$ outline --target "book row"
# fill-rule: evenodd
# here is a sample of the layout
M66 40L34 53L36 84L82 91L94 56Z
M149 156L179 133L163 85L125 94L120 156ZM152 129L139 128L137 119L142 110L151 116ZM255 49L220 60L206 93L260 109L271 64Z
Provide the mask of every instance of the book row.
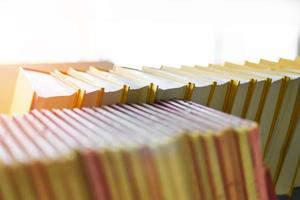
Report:
M253 122L241 119L189 101L175 100L158 102L154 104L130 104L105 106L98 108L39 110L34 110L23 115L16 115L11 118L5 115L0 116L0 195L1 199L120 199L183 199L227 199L233 200L252 199L275 199L269 172L264 165L259 146L259 134L257 124Z
M164 66L158 68L144 67L140 70L116 66L112 69L94 66L81 67L77 69L64 67L62 71L47 67L47 73L38 72L37 70L42 70L44 66L27 69L18 68L18 77L13 90L3 84L3 91L6 95L12 93L11 98L3 99L0 107L9 108L9 113L23 113L33 109L38 109L96 107L108 105L127 103L152 103L159 100L178 99L186 99L240 117L258 122L260 126L260 135L264 160L271 170L272 178L278 194L290 194L293 186L300 186L300 180L297 176L300 166L300 145L296 145L300 135L299 115L300 111L300 97L299 93L300 77L300 59L293 60L281 59L277 62L273 62L261 59L259 63L246 62L241 65L226 62L223 66L216 65L202 66L181 66L180 68Z

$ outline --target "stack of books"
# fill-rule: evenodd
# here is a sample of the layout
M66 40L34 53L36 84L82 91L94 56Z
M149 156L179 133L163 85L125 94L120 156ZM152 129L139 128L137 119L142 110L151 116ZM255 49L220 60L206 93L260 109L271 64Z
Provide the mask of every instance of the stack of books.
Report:
M264 161L270 169L273 183L276 187L277 194L291 194L294 187L300 187L300 139L300 95L299 91L300 81L300 59L290 60L281 58L276 62L261 59L259 63L246 62L242 65L227 62L221 66L211 64L205 67L196 65L175 67L163 66L159 68L145 67L139 70L120 66L102 65L95 63L86 63L82 65L70 65L54 66L27 66L23 68L11 67L0 73L0 112L12 113L24 113L36 109L53 109L93 107L130 103L153 103L161 100L180 99L192 101L239 117L257 122L260 128L260 138Z
M162 101L155 104L129 104L105 106L98 108L39 110L34 110L23 115L16 115L11 118L5 115L0 116L0 196L2 200L11 199L112 199L180 199L184 200L205 199L233 199L240 200L244 199L259 200L275 199L271 184L270 176L262 161L262 155L259 148L259 133L256 123L238 118L189 101L180 100Z

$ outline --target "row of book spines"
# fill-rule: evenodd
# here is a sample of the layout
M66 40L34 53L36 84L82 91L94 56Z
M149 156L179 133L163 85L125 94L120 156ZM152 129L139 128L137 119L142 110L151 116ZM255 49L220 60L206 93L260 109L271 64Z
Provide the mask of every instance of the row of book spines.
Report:
M35 107L35 100L37 96L34 92L28 92L23 88L31 88L29 81L24 75L20 75L17 84L14 98L12 108L10 112L11 114L16 113L22 113L26 112ZM237 81L228 81L227 85L225 101L223 105L223 111L230 111L233 103L238 85ZM144 100L139 98L139 102L152 103L156 101L159 88L159 86L153 83L149 83L147 91L141 91L145 94L140 94L138 95L146 97ZM124 85L122 90L122 94L120 99L115 101L120 104L127 103L136 103L128 99L138 94L132 94L129 85ZM71 107L69 108L80 108L83 106L84 98L86 98L86 93L83 89L76 88L77 92ZM178 96L178 98L188 100L192 99L195 87L195 83L188 83L184 86L184 90L182 96ZM210 86L210 91L207 100L203 103L208 106L211 104L214 93L217 85L216 82L212 82ZM105 88L98 89L97 102L94 106L107 105L103 101L105 94ZM22 97L23 101L21 103L19 97ZM20 74L23 73L21 68ZM23 105L27 103L29 105Z
M238 85L237 81L230 81L226 97L226 101L223 106L223 111L228 112L232 109L234 99L236 90L237 90ZM151 83L148 88L147 94L142 94L147 98L139 100L150 103L155 101L158 89L158 86L152 83ZM10 112L11 113L15 112L20 113L28 111L29 107L34 107L34 101L30 101L30 99L34 99L33 95L28 93L25 99L29 97L29 101L23 101L26 103L31 102L31 104L24 107L20 106L20 103L15 103ZM74 99L72 107L82 107L85 96L85 91L81 89L75 88L79 90L78 91L76 96ZM128 85L124 85L123 89L123 93L120 98L116 103L123 103L130 102L129 98L132 98L133 94L130 93L130 89ZM191 83L187 83L185 93L181 98L188 99L186 100L191 100L195 84ZM263 65L258 68L264 68L264 67L268 61L269 65L274 68L277 65L276 69L281 67L282 64L288 64L292 66L290 62L295 62L291 60L288 62L281 58L281 66L277 63L264 60L260 61ZM103 105L104 92L105 88L101 88L98 92L97 102L96 102L95 106ZM24 85L27 84L25 80L19 82L19 84L16 88L20 87L24 89ZM246 62L248 66L257 67L255 63ZM246 115L247 110L247 106L245 104L243 110L243 115ZM211 93L206 103L209 106L212 97ZM249 80L250 85L254 86L256 80ZM60 73L52 73L54 76L59 77ZM21 94L14 94L20 96L24 90L22 90L17 92ZM213 82L211 86L213 91L215 83ZM19 101L15 97L13 101ZM25 111L23 110L25 107ZM27 87L30 88L30 86Z
M16 113L22 113L26 112L35 107L35 100L37 96L34 91L28 92L32 88L28 79L23 73L23 69L20 69L19 74L16 85L15 91L15 95L13 99L12 107L10 111L11 114ZM140 99L139 102L152 103L156 100L156 96L159 88L159 86L153 83L149 83L147 90L143 91L142 90L143 94L132 94L129 85L123 85L122 93L119 100L115 100L116 103L124 104L125 103L135 103L130 100L135 95L140 95L145 97L145 99ZM69 108L82 108L84 99L86 96L86 92L80 88L76 88L77 92L71 107ZM107 105L103 101L105 97L106 93L105 92L105 88L100 88L98 91L96 104L93 106ZM185 86L185 94L180 98L184 99L189 100L192 94L193 90L193 84L189 83ZM19 101L22 96L23 101Z
M4 199L15 199L19 195L28 199L64 199L68 197L74 199L118 199L228 199L268 199L266 178L266 170L262 163L259 147L257 130L253 129L249 133L245 132L241 134L230 131L218 136L197 134L187 135L151 148L145 147L138 150L98 151L77 152L71 157L56 161L50 161L45 163L37 161L30 164L18 164L12 167L1 165L1 189Z
M103 60L105 61L85 62L76 62L54 63L37 63L33 64L28 63L12 64L0 64L0 68L1 72L0 77L0 86L1 90L0 91L1 101L0 108L0 112L5 113L10 113L11 107L7 107L12 101L14 89L16 86L16 82L18 74L19 68L23 67L26 69L39 71L49 73L55 69L60 71L66 73L70 67L74 67L75 69L85 71L91 66L96 66L101 69L107 71L112 69L114 64L112 62Z
M226 97L222 110L226 112L230 112L232 108L237 89L239 86L239 82L234 80L228 80L228 89L226 95ZM147 97L144 99L140 99L140 101L145 101L143 102L151 103L155 101L158 93L159 86L154 84L155 83L150 83L146 92L148 94L141 94L139 95ZM123 87L123 93L118 103L122 103L131 102L130 98L134 96L131 92L131 90L129 86L125 84ZM195 84L191 82L187 82L185 88L186 86L185 90L184 95L180 97L180 98L188 100L192 99L195 87ZM83 99L85 95L84 94L85 92L79 89L78 92L78 97L74 102L73 106L76 107L81 107L82 105ZM97 105L103 105L103 100L105 89L103 87L99 92L98 98ZM257 81L253 79L249 79L249 86L248 90L252 88L253 89L254 88ZM211 92L209 95L208 100L204 103L209 106L210 105L213 93ZM213 91L216 86L216 82L212 82L211 85L211 91ZM247 109L247 107L245 103L243 110L243 114L246 115ZM93 72L97 74L98 70L94 68ZM248 92L248 95L252 93ZM54 74L56 73L52 73L50 74Z

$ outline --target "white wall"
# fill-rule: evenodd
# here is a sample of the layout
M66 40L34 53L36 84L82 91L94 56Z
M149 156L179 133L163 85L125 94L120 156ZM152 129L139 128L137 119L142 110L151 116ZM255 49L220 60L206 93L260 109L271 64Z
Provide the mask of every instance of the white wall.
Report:
M300 14L300 2L291 0L275 0L271 1L263 0L234 0L228 1L214 0L201 1L185 0L67 0L0 0L0 63L15 62L70 61L106 58L118 64L135 66L142 65L155 66L161 64L173 65L186 64L206 64L210 62L220 63L226 60L241 62L245 59L256 60L261 57L275 60L279 57L293 58L297 52L297 40L299 36Z

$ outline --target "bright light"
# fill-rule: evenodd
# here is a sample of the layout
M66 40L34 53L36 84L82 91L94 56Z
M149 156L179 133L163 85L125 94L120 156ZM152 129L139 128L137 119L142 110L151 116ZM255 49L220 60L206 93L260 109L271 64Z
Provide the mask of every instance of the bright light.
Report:
M167 0L72 0L33 0L21 1L1 0L0 5L0 63L17 62L72 61L82 60L109 59L120 65L154 65L205 64L215 62L222 62L226 60L239 61L246 59L257 59L261 57L272 59L283 57L293 58L297 52L297 40L299 36L300 12L300 3L295 1L225 1L219 1Z

